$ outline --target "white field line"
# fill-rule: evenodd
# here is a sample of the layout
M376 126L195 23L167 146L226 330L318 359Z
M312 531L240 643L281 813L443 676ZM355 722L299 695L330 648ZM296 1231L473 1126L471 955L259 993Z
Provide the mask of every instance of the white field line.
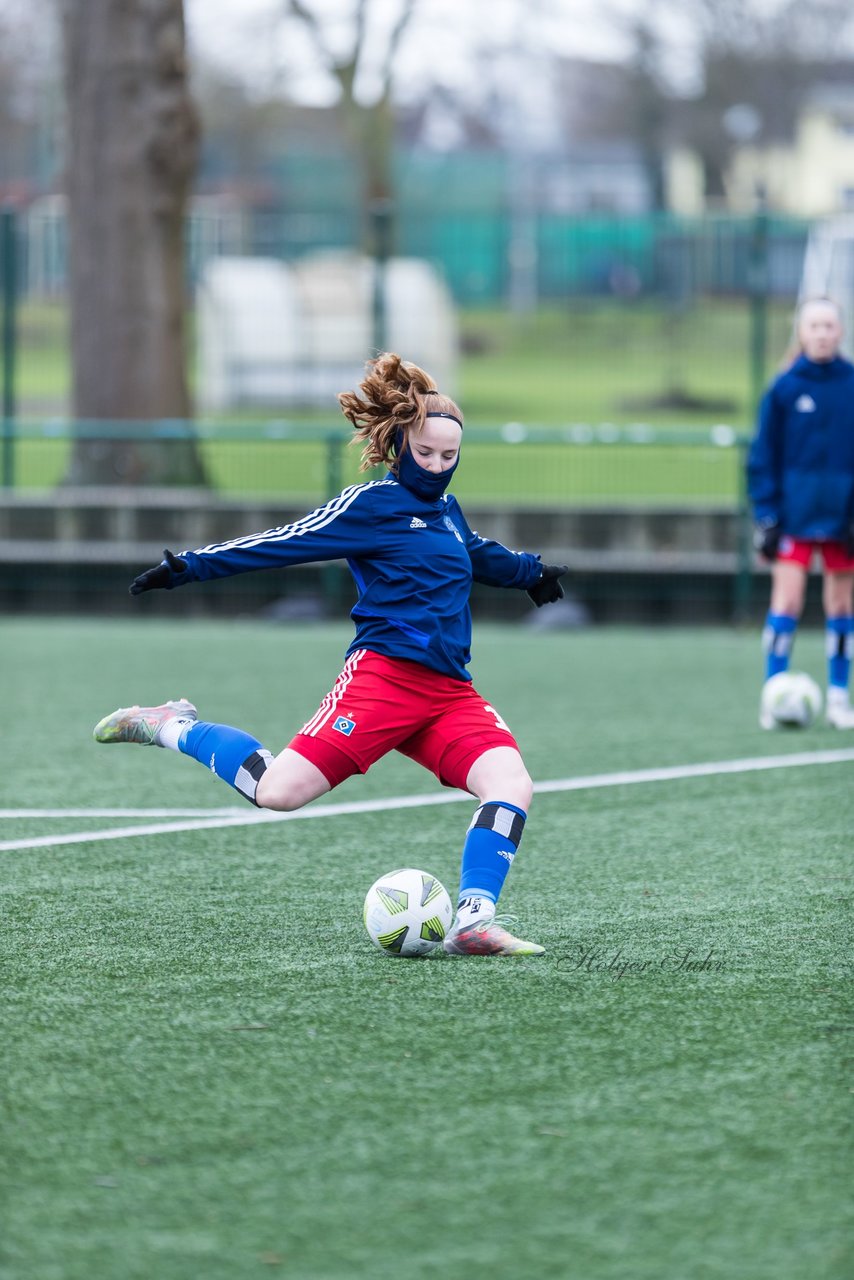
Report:
M225 816L233 814L246 814L245 804L241 806L231 806L219 808L158 808L154 807L140 808L66 808L62 809L14 808L0 809L0 819L19 819L116 818L208 818L212 816Z
M460 791L439 792L361 801L316 805L291 813L227 808L216 810L111 809L67 810L1 809L0 818L91 817L126 817L181 816L184 820L0 842L0 851L20 850L179 832L242 826L396 810L472 801L472 796ZM534 792L540 794L577 791L789 768L854 762L854 748L700 763L552 780L534 784Z

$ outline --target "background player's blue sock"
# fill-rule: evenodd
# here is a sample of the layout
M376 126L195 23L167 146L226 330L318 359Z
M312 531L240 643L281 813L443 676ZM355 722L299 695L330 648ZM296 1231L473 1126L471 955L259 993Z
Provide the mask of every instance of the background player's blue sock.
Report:
M274 758L253 736L241 730L221 724L199 721L189 726L182 734L178 744L179 750L197 760L230 785L252 803L256 805L255 794L258 782Z
M788 669L791 652L798 621L796 617L783 614L776 614L769 611L767 615L762 640L766 663L765 676L766 680L777 674Z
M458 906L461 919L468 915L476 919L482 899L493 904L497 901L521 839L527 815L524 811L506 802L489 802L480 806L475 813L467 834L463 850ZM488 909L482 913L486 919L491 914Z
M845 616L827 619L826 628L826 645L828 664L828 683L830 687L848 689L851 671L852 657L854 653L854 616Z

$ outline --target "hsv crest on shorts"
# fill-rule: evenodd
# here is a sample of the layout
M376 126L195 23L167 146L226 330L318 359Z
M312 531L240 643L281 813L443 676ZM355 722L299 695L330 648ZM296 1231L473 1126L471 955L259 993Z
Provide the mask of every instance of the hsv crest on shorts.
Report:
M342 715L337 717L333 723L332 728L346 736L350 736L356 727L356 722Z

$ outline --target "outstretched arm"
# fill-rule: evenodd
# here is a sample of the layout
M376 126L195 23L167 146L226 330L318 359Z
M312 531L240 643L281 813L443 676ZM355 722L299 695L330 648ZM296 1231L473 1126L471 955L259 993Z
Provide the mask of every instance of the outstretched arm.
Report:
M483 538L470 529L458 506L454 513L454 521L458 520L464 531L467 549L471 560L474 580L489 585L524 589L538 607L562 598L564 593L558 578L568 571L566 566L542 565L539 556L528 553L512 551L495 540Z
M178 557L166 550L163 562L139 575L130 586L131 595L157 588L170 589L191 582L224 577L251 571L368 554L375 549L376 537L370 485L353 485L323 506L290 524L190 551L182 551Z

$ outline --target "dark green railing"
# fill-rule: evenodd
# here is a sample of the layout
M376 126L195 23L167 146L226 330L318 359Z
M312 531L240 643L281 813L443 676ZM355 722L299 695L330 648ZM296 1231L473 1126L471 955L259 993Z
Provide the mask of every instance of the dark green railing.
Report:
M733 554L732 615L743 616L749 598L752 563L749 511L745 486L746 437L724 424L708 429L659 430L642 423L619 427L607 423L548 426L510 424L466 427L461 465L453 489L467 509L545 513L585 509L605 521L616 512L701 512L731 516L735 529L724 546L680 547L674 533L673 557L683 551ZM309 510L348 484L374 476L359 471L359 454L339 422L284 419L247 423L196 422L179 420L148 422L7 421L2 480L10 501L25 501L62 489L87 484L85 448L95 447L99 485L127 486L131 475L137 488L189 488L181 466L186 464L188 443L195 462L194 505L209 491L213 502L254 503ZM156 454L156 479L146 484L146 468Z

